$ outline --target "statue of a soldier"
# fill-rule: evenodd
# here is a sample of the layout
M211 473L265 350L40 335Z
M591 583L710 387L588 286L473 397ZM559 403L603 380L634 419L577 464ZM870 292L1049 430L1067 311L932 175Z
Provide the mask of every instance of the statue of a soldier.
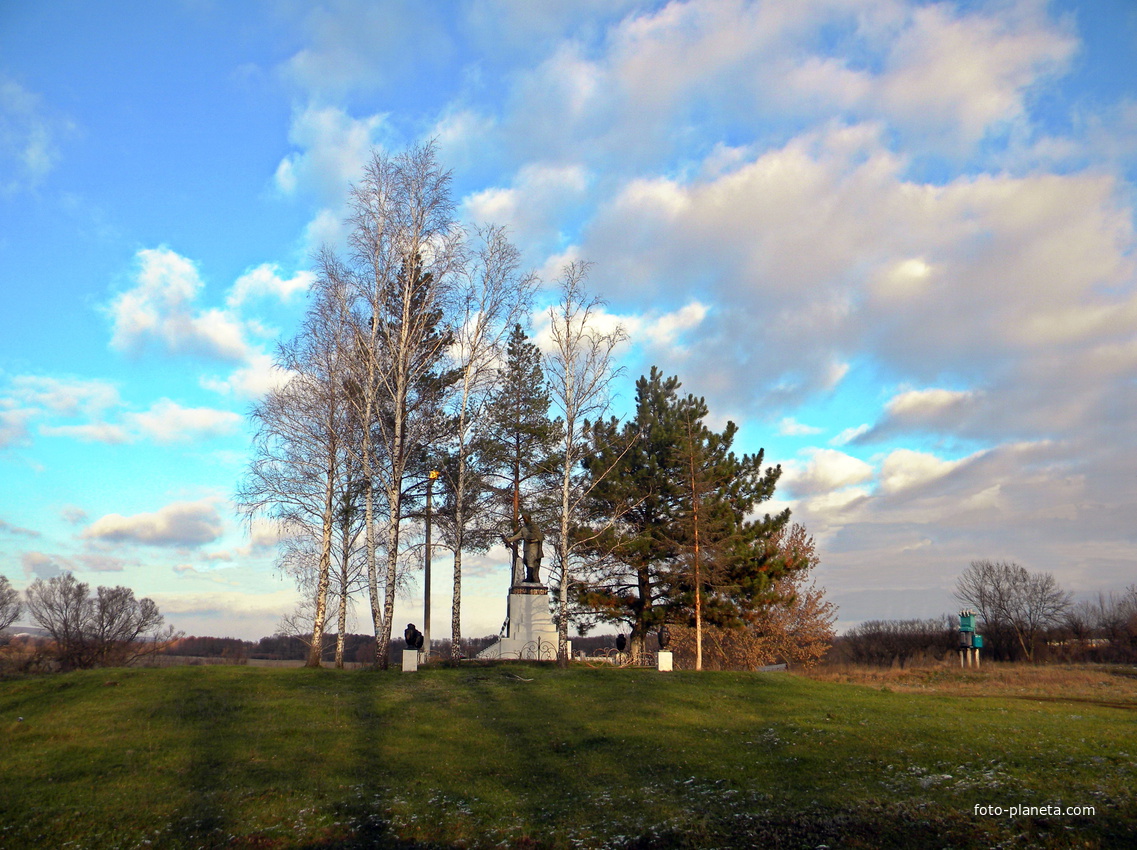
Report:
M539 583L539 573L540 563L543 556L543 546L544 534L533 521L530 514L522 513L523 524L519 531L512 537L501 536L503 540L507 545L515 543L519 540L523 541L523 560L526 570L525 583Z

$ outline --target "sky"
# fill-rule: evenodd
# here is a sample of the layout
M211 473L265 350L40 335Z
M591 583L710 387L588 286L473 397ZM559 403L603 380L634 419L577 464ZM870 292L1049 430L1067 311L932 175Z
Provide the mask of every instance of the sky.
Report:
M343 246L346 195L369 155L434 140L464 222L502 224L548 288L572 259L592 262L589 285L628 331L614 412L628 412L635 379L656 365L708 402L714 424L739 423L737 446L784 468L771 511L785 507L814 535L822 561L815 574L847 626L869 619L929 617L955 610L954 581L973 559L1013 560L1085 598L1137 582L1137 4L1129 0L794 0L507 2L60 2L0 3L0 571L18 588L68 570L90 585L125 585L157 602L168 623L187 633L255 639L273 632L298 595L275 567L275 530L267 523L244 524L231 503L251 447L248 412L273 381L273 347L302 317L316 248ZM504 615L509 573L502 550L467 559L462 630L472 636L497 633ZM448 631L449 584L434 578L434 633ZM420 620L421 588L400 599L395 624Z

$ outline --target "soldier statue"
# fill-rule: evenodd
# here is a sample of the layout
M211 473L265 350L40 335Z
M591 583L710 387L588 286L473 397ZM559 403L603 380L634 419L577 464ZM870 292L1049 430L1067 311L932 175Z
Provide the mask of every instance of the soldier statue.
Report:
M503 541L508 545L514 543L519 540L523 541L523 560L526 570L525 583L539 583L539 573L540 563L543 556L543 548L544 534L533 521L530 514L522 513L523 525L517 533L511 537L502 536Z

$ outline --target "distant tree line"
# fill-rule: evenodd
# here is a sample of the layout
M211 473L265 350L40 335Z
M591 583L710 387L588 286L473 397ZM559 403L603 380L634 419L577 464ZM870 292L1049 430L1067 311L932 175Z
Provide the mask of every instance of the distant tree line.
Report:
M982 658L991 661L1137 662L1137 585L1131 585L1122 593L1101 594L1095 599L1073 603L1072 594L1062 589L1050 572L1032 572L1017 563L976 560L957 579L955 595L961 606L976 611L978 632L983 638ZM865 621L836 638L828 661L903 667L910 663L952 660L960 647L958 614L946 614L938 618Z

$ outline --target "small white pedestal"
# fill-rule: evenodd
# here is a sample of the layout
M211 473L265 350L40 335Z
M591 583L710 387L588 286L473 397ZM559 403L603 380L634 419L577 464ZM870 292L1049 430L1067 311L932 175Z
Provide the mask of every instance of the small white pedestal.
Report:
M404 649L402 656L402 668L403 672L416 672L418 669L420 653L418 649Z
M670 651L660 651L658 654L658 658L657 667L660 672L669 672L673 671L673 653Z

